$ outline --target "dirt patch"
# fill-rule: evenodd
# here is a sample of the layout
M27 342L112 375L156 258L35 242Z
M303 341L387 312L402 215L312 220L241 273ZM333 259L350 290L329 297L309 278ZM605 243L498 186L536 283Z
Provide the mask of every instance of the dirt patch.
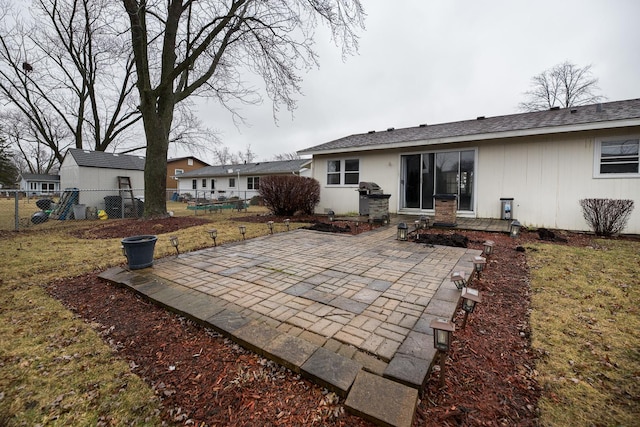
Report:
M46 287L49 292L93 326L121 357L129 361L133 371L148 382L163 402L163 419L185 425L212 426L296 425L366 426L371 424L346 413L340 401L332 394L289 371L241 348L211 331L138 298L133 292L100 281L93 274L71 279L59 280ZM514 240L503 234L475 232L457 232L469 239L469 247L482 249L482 242L488 239L495 241L494 251L480 280L474 280L470 286L482 291L483 301L469 317L465 330L461 328L463 313L460 309L455 316L456 330L446 364L445 388L439 389L439 372L432 373L417 409L414 426L537 425L536 405L541 392L536 382L535 371L536 356L530 346L528 273L525 253L516 251L516 247L539 239L535 233L524 233L520 239ZM569 245L586 246L591 244L591 236L563 234ZM430 229L426 234L449 234Z
M469 243L469 239L465 236L456 233L452 234L435 234L423 233L425 234L420 234L413 240L417 243L421 243L431 245L437 245L467 248Z
M98 222L93 226L86 228L70 231L70 234L77 238L88 239L124 238L129 236L142 235L153 235L172 232L177 230L201 225L213 222L209 219L192 216L183 216L181 217L169 217L165 218L144 220L140 219L130 219L110 220L104 223Z

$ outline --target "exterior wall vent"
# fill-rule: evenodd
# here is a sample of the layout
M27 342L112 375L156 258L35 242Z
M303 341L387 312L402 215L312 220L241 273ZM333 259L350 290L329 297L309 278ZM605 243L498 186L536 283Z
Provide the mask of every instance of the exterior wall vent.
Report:
M425 124L420 124L419 127L422 127L420 128L425 127L427 126L426 122Z
M485 120L485 116L479 116L478 115L477 120Z

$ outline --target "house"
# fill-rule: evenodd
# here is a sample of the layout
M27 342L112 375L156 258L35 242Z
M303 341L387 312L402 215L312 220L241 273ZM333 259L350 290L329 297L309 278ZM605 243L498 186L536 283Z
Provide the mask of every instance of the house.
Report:
M28 196L45 195L52 195L60 192L60 176L58 175L43 174L21 173L18 177L18 188Z
M68 149L60 167L60 185L62 189L71 188L77 188L81 190L79 194L79 203L98 209L105 209L105 197L110 198L119 196L124 199L137 198L144 198L144 174L145 158L141 156L127 155L79 149ZM127 181L131 191L124 192L119 190ZM122 208L118 212L122 214Z
M456 195L458 217L505 218L502 199L513 198L511 214L526 226L589 231L578 201L585 198L634 199L635 208L624 231L628 233L640 233L640 182L639 159L640 124L640 98L591 105L493 117L481 117L471 120L398 129L391 128L348 136L303 150L299 154L312 156L313 177L321 183L321 201L317 211L351 212L359 210L358 182L375 182L389 195L389 209L391 213L412 214L434 214L434 195Z
M167 195L171 196L174 193L178 191L178 183L177 176L203 167L209 166L209 164L194 157L189 156L187 157L173 158L167 160L167 176L166 185Z
M178 185L180 196L188 193L194 198L215 199L237 197L247 200L259 194L260 177L275 175L293 175L309 176L311 159L298 159L293 160L251 163L233 165L209 166L178 175Z

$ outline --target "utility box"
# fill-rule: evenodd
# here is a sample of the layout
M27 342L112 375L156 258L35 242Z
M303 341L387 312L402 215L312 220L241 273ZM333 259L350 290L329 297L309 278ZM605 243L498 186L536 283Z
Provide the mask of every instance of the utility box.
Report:
M500 198L501 206L501 219L506 220L511 220L513 217L513 204L514 198Z

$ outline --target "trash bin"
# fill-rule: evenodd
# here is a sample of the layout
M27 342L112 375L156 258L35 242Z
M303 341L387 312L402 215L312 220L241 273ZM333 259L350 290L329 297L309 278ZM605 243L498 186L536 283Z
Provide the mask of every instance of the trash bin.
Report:
M105 206L105 211L109 219L118 218L123 218L122 209L122 196L104 196Z
M513 198L500 198L501 206L501 219L505 220L509 220L513 218Z
M77 220L82 220L86 219L86 205L84 204L77 204L73 206L74 218Z

